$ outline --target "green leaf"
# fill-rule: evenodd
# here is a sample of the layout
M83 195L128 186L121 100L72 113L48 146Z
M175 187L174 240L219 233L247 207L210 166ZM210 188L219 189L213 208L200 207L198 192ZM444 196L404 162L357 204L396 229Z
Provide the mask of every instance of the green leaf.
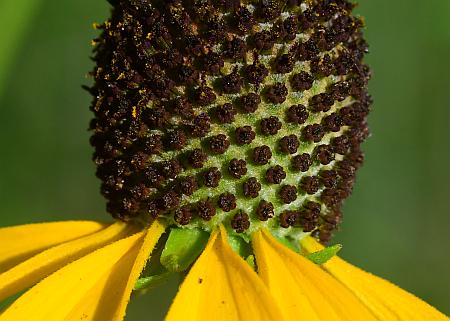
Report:
M168 270L171 272L180 272L186 270L194 261L198 257L205 247L209 237L209 234L199 229L190 229L172 228L171 230L160 259L161 264Z
M166 282L175 274L170 272L169 272L158 275L155 275L138 279L134 287L134 290L149 290L153 289Z
M310 254L306 256L307 258L316 264L321 265L325 263L338 253L342 248L342 244L337 244L332 246L324 248L323 250L316 252Z

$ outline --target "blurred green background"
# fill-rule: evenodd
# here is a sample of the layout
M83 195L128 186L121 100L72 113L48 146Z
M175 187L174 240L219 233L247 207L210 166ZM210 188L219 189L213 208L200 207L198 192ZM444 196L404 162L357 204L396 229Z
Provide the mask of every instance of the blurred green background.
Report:
M365 165L359 173L355 192L347 202L344 211L346 219L336 240L344 244L343 256L358 265L390 280L415 293L448 314L450 310L450 143L450 0L361 0L358 12L366 17L367 26L366 35L372 48L368 60L374 73L370 88L375 100L370 120L373 135L364 146L367 158ZM91 22L101 22L110 14L106 0L2 0L0 4L0 193L0 226L52 220L79 219L109 219L104 213L104 201L99 195L99 183L94 174L87 129L91 115L88 109L90 98L80 85L90 83L85 74L92 68L90 39L96 36ZM177 286L176 280L154 294L136 298L131 305L127 320L161 320Z

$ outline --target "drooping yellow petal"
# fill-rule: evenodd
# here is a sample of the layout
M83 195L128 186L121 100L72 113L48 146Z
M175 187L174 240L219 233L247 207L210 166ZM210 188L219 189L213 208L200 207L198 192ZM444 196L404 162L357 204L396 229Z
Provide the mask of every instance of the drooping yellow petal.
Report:
M63 222L41 223L16 226L12 227L0 228L0 256L0 273L14 266L32 256L55 245L82 237L99 231L108 225L91 221L65 221Z
M321 267L328 272L354 293L377 317L381 321L447 321L450 319L423 301L393 284L383 279L362 270L354 266L340 258L335 256ZM302 247L308 253L312 253L323 249L323 246L318 243L314 238L308 237L301 242Z
M157 242L165 230L165 225L158 221L155 221L146 232L146 235L137 255L131 252L111 269L73 308L71 313L63 321L76 321L80 320L87 321L118 321L123 320L126 310L133 288Z
M250 266L229 247L227 240L226 233L223 229L219 231L213 232L205 249L194 265L181 286L165 320L170 321L254 321L284 321L276 304L264 285Z
M88 312L94 311L97 317L98 308L109 304L111 309L116 309L104 298L115 297L120 297L121 293L117 293L113 281L127 279L143 241L144 231L127 238L114 242L64 267L39 283L19 298L0 315L0 321L16 321L20 320L35 321L53 321L94 320L92 316L88 315L82 310L75 311L74 308L80 308L79 303L84 300L88 300L92 306ZM101 297L86 297L91 293L98 293ZM96 291L95 286L103 286L101 291Z
M118 222L113 224L105 229L93 234L55 246L36 255L5 272L0 275L0 301L35 284L52 273L71 262L99 248L119 239L132 234L135 229L131 226L122 222Z
M319 267L304 257L287 248L276 240L266 231L259 231L253 234L252 242L255 251L259 274L285 314L286 320L297 321L372 321L377 320L367 308L346 288Z

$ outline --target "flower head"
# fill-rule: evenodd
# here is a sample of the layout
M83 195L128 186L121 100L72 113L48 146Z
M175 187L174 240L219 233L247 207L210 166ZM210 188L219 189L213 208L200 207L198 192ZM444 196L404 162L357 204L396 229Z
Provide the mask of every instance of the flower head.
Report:
M377 321L448 320L446 316L410 294L383 280L357 269L336 256L339 246L324 248L316 239L326 243L342 219L341 204L351 193L356 171L364 159L359 145L368 135L366 120L371 100L366 87L371 73L362 60L367 48L361 32L362 20L351 13L354 6L345 0L291 1L128 0L110 2L113 6L111 19L96 27L103 32L95 42L95 62L92 110L95 116L90 125L97 173L102 182L101 192L107 200L107 209L118 222L109 225L92 222L66 222L29 225L0 229L0 240L4 245L0 251L0 301L30 288L0 314L0 321L25 320L123 320L132 290L144 292L155 287L175 273L182 273L185 277L166 317L167 321L221 320L232 321L343 321L354 320Z

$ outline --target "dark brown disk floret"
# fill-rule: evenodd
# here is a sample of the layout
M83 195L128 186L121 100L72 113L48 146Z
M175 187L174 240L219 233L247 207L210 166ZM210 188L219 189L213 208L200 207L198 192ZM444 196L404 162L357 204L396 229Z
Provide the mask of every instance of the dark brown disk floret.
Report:
M188 158L188 163L194 168L199 168L203 167L204 162L207 160L208 155L199 148L196 148L189 153Z
M264 165L268 163L268 162L272 156L272 153L270 149L267 145L262 145L264 146L256 147L255 147L252 154L252 158L255 163L260 165Z
M254 34L251 40L252 43L254 47L258 50L268 50L272 49L275 43L276 37L269 31L262 31Z
M299 218L298 216L299 223L302 227L304 232L310 232L314 230L317 226L319 221L320 208L320 204L313 202L308 202L305 206L300 212L299 210Z
M251 65L250 65L245 68L245 72L247 80L251 83L257 85L261 84L268 75L269 74L269 70L265 67L265 65L261 63L256 62Z
M149 154L158 154L162 151L163 147L162 138L160 135L151 135L151 136L144 139L142 143L145 152Z
M220 170L216 167L212 167L204 172L203 177L205 186L213 188L217 187L222 176Z
M334 66L333 62L328 54L327 54L322 57L322 58L318 57L314 58L311 62L311 72L319 77L327 77L331 75L334 71ZM322 48L326 50L328 48ZM323 46L326 46L326 42L325 45Z
M194 100L198 105L203 106L207 106L215 101L216 97L214 90L207 86L200 86L196 91L195 93Z
M216 117L220 123L232 123L234 120L235 116L237 112L233 105L229 103L227 103L223 105L216 108Z
M206 71L212 74L217 74L224 65L224 61L221 55L217 53L211 52L210 51L207 55L203 56L202 63L203 66L205 70Z
M340 130L344 123L343 122L342 115L341 117L338 113L334 113L330 115L325 117L322 121L323 127L327 130L333 132L337 132Z
M235 214L230 223L231 223L231 227L238 233L241 233L245 232L250 226L249 215L243 212L238 212L240 213Z
M320 145L315 148L314 153L315 157L322 165L326 165L330 163L334 160L335 156L334 152L331 146L329 145Z
M261 99L259 95L254 93L250 93L246 95L245 95L240 98L240 105L243 111L247 113L252 113L256 111L258 107L261 102Z
M274 64L274 68L277 73L286 74L284 73L289 73L293 70L295 62L294 59L291 54L283 54L275 59Z
M283 28L285 32L284 40L289 41L290 41L294 40L298 31L298 20L296 16L291 16L284 20L283 24Z
M316 95L311 98L309 104L309 109L315 112L326 112L330 110L334 103L333 97L330 94L326 93L323 93Z
M158 207L162 210L168 210L173 209L177 207L180 201L179 195L174 191L170 190L172 191L165 192L159 197L157 201L158 203Z
M144 182L146 186L151 187L159 187L162 183L164 181L164 177L161 174L160 170L155 166L150 166L145 170L144 175Z
M288 228L288 227L296 225L299 215L300 214L299 211L284 211L280 216L279 218L280 222L280 226L284 228Z
M143 204L145 204L144 207L145 207L147 212L151 217L156 218L160 215L161 211L158 207L157 202L154 200L148 200Z
M312 164L312 160L309 154L305 153L302 153L304 154L294 156L291 161L292 168L297 171L305 172L309 170L309 169Z
M298 105L294 105L289 108L286 113L287 119L289 122L299 124L303 124L308 118L309 114L306 110L306 106L300 104Z
M332 189L326 188L322 193L320 197L320 198L324 204L332 208L335 208L339 206L345 197L345 192L341 190L337 189Z
M236 70L230 74L223 77L221 83L223 92L226 94L235 94L240 92L241 88L243 85L243 80Z
M355 165L352 161L345 159L338 163L337 171L339 175L340 176L345 179L353 179L355 175L356 170L356 166Z
M348 151L349 150L351 145L347 135L341 135L343 136L336 137L332 139L331 143L334 152L341 155L345 155Z
M270 116L269 118L265 118L261 120L260 126L261 132L265 135L275 135L280 130L282 126L282 122L275 116Z
M182 206L182 207L176 210L174 214L174 221L179 224L181 225L185 225L189 224L191 220L193 215L191 209L187 206Z
M312 124L314 125L309 125L305 127L302 131L302 136L306 141L319 142L321 141L324 135L325 134L321 125L317 124Z
M256 7L256 12L258 17L265 20L273 20L280 16L281 12L282 6L279 1L273 0L267 0L263 1L259 1Z
M279 192L280 199L286 204L287 204L291 203L297 199L297 189L295 186L289 185L283 185Z
M143 152L138 152L132 156L130 160L130 167L131 167L136 170L142 170L146 168L148 164L149 157L150 156Z
M265 175L267 182L271 183L272 184L280 184L286 177L286 173L280 165L275 165L277 166L271 167L266 171L266 175Z
M274 104L279 104L283 103L286 99L288 93L288 89L286 87L284 83L276 83L268 87L266 94L266 97L268 101Z
M185 98L183 97L177 97L177 98L173 100L170 104L170 109L173 113L181 116L187 118L191 117L193 115L193 111L191 103Z
M194 119L191 125L191 134L195 137L204 137L209 132L211 124L210 125L210 120L209 116L205 113L202 113L197 116Z
M223 134L218 134L218 135L211 137L209 141L211 151L217 154L223 154L228 149L230 145L230 141L229 141L227 136Z
M143 113L142 114L142 118L149 128L154 129L161 128L166 125L171 116L169 114L163 107L159 106L157 107L144 109Z
M231 160L228 167L228 170L231 176L238 179L245 175L247 173L247 169L246 165L247 165L245 160L235 158Z
M292 154L296 153L300 144L300 143L296 135L292 134L291 135L281 138L279 144L280 150L284 153L288 154Z
M199 75L198 71L193 68L192 66L182 65L178 67L177 67L175 74L176 75L175 80L177 83L185 85L190 85L192 84L198 79Z
M336 83L329 86L328 91L332 96L334 100L341 101L345 100L350 94L351 86L349 82L345 81L341 81Z
M243 59L245 58L247 47L246 48L246 43L242 40L236 37L229 41L226 41L223 47L223 52L225 56L225 57L236 60Z
M198 185L196 179L192 176L188 176L179 180L177 187L178 192L185 195L189 196L193 194L196 189L197 191Z
M309 40L303 43L298 44L295 48L295 54L298 60L305 61L313 59L320 53L320 50L314 40L315 39L309 39Z
M255 138L256 137L256 133L254 132L250 126L243 126L245 127L240 127L236 128L235 133L236 137L236 141L238 145L250 144Z
M176 130L171 132L166 136L165 141L166 146L170 149L178 150L182 149L185 145L187 141L186 133L182 130Z
M246 197L256 198L259 194L259 192L261 189L261 185L255 177L252 177L247 180L247 181L243 183L243 192Z
M178 160L174 159L171 160L162 162L161 163L161 168L160 166L161 171L165 178L170 179L168 178L173 179L177 177L177 176L183 169L181 165Z
M235 24L238 30L243 33L249 31L256 22L254 18L253 19L253 14L245 7L244 6L240 6L235 12L234 14L234 18Z
M291 87L294 91L301 91L308 90L312 87L314 80L313 76L306 72L302 72L295 74L291 77L290 81Z
M305 176L301 181L301 186L302 190L311 195L314 194L319 190L320 186L320 180L315 176Z
M221 194L218 199L218 205L223 211L228 212L236 208L237 204L236 203L236 199L235 195L228 192Z
M325 171L321 171L319 175L320 176L320 180L323 185L328 188L334 188L337 186L338 180L338 175L336 171L334 170L323 170Z
M256 209L256 214L258 218L262 221L266 221L271 218L274 217L274 207L272 203L264 200L261 200L257 208Z
M208 200L204 200L206 201L198 201L196 205L197 215L201 218L206 221L208 221L216 214L216 210L214 204Z

